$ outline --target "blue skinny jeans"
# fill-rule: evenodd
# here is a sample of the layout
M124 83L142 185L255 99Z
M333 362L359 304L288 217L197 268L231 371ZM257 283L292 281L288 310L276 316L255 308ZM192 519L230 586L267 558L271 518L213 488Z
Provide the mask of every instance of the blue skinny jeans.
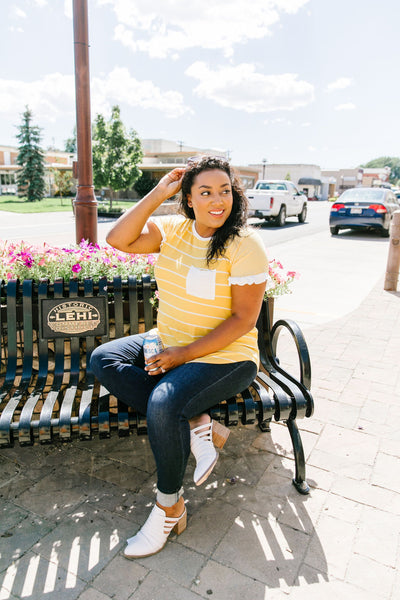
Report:
M157 487L162 497L157 499L166 507L175 503L181 494L183 479L190 451L190 434L189 419L205 412L220 401L225 400L242 391L254 380L258 369L253 361L245 361L228 364L186 363L160 376L151 376L144 369L145 364L142 346L144 335L139 334L117 339L97 347L91 355L91 368L95 375L107 390L123 402L147 417L148 436L155 459L157 470Z

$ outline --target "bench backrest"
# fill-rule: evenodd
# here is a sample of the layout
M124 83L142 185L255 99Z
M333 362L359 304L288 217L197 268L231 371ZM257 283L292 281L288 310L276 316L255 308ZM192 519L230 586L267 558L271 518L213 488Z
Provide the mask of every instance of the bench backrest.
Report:
M110 282L103 278L96 282L90 279L79 282L74 278L67 282L59 280L52 284L46 280L36 283L31 280L2 282L0 291L1 299L0 328L1 332L2 374L11 382L20 371L24 380L31 376L33 360L39 360L39 372L48 369L49 356L53 357L56 372L66 370L65 357L71 357L71 369L79 368L79 362L85 354L85 366L98 338L103 342L129 334L147 330L154 326L156 315L150 300L156 288L155 281L146 276L139 280L132 276L126 280L116 277Z

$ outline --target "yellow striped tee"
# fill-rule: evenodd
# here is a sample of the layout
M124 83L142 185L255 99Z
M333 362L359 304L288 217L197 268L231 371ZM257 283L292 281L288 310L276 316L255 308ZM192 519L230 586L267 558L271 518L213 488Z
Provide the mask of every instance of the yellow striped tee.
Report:
M268 261L262 240L256 232L247 229L228 244L224 255L207 266L206 257L209 240L198 235L194 225L194 220L178 216L165 216L153 221L159 229L163 239L155 270L155 274L159 292L159 304L157 325L164 347L187 345L208 333L231 315L231 285L243 285L267 281ZM196 359L192 362L221 363L229 363L252 360L258 365L259 361L257 341L257 331L254 327L250 332L221 350Z

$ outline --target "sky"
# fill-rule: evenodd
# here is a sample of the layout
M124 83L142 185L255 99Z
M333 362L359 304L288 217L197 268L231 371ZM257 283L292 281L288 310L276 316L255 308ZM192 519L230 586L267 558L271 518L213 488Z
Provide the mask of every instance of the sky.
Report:
M88 0L92 122L98 112L109 118L112 105L119 104L123 123L143 138L172 140L193 147L228 151L233 164L245 165L263 162L316 164L323 168L352 168L381 156L400 156L400 111L399 42L400 3L395 0L195 0ZM75 121L75 96L72 0L1 0L0 49L2 60L0 75L0 145L17 145L16 134L26 104L33 111L33 124L42 127L43 147L53 146L63 151L66 138L71 137Z

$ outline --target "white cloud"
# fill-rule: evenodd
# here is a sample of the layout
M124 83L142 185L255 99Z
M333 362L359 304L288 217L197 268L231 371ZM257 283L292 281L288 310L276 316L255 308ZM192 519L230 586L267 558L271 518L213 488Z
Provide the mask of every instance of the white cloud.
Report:
M304 127L310 127L311 125L311 123L309 122L305 122L301 123L301 126Z
M283 117L276 117L278 118L271 119L267 119L262 122L266 125L273 124L277 124L291 126L293 122Z
M185 106L182 94L173 90L164 91L158 87L150 80L139 81L132 77L127 68L116 67L104 78L94 78L92 85L93 106L96 112L102 112L106 108L110 108L112 104L116 104L123 103L132 107L139 107L145 109L153 109L158 110L171 118L179 117L192 112L190 108Z
M199 84L194 88L194 93L200 97L209 99L222 106L244 111L250 113L259 113L280 110L290 110L310 104L314 99L314 88L312 84L298 79L298 75L290 73L275 75L266 75L256 72L253 64L243 63L236 66L218 67L213 70L205 62L197 61L188 68L185 73L189 76L199 80Z
M197 47L222 50L227 57L232 55L235 44L263 38L271 34L272 29L279 21L282 13L294 14L310 1L308 0L232 0L218 0L218 2L204 2L204 0L153 0L134 0L98 0L98 4L110 4L114 9L118 22L114 32L115 38L131 50L147 52L152 57L164 58L175 52Z
M327 85L326 91L331 92L337 90L345 89L351 85L352 85L353 81L351 78L345 77L341 77L332 82Z
M54 73L45 76L41 79L30 82L26 82L15 80L0 80L0 112L9 114L15 118L15 114L23 112L25 105L29 105L33 112L36 119L43 119L53 121L56 117L74 112L74 80L72 75L63 75L59 73Z
M47 0L33 0L36 5L40 7L43 7L47 5L48 4Z
M357 107L356 106L354 103L350 102L346 103L343 103L336 106L335 105L335 110L339 111L348 110L353 110Z
M75 83L73 75L63 75L59 73L53 73L31 82L0 79L0 112L18 121L17 113L22 113L27 103L32 110L36 121L54 122L58 118L75 117ZM112 105L122 103L132 107L139 107L145 109L159 110L168 117L179 117L192 111L184 103L182 95L174 90L162 90L150 81L139 81L132 77L127 68L116 68L103 78L95 77L91 83L91 93L92 117L97 112L109 111Z
M27 15L22 9L18 7L14 7L13 12L14 16L18 18L26 18L27 16Z
M11 26L8 28L10 32L22 33L25 31L22 29L24 28Z
M73 4L71 0L64 0L64 15L72 20L73 16Z

